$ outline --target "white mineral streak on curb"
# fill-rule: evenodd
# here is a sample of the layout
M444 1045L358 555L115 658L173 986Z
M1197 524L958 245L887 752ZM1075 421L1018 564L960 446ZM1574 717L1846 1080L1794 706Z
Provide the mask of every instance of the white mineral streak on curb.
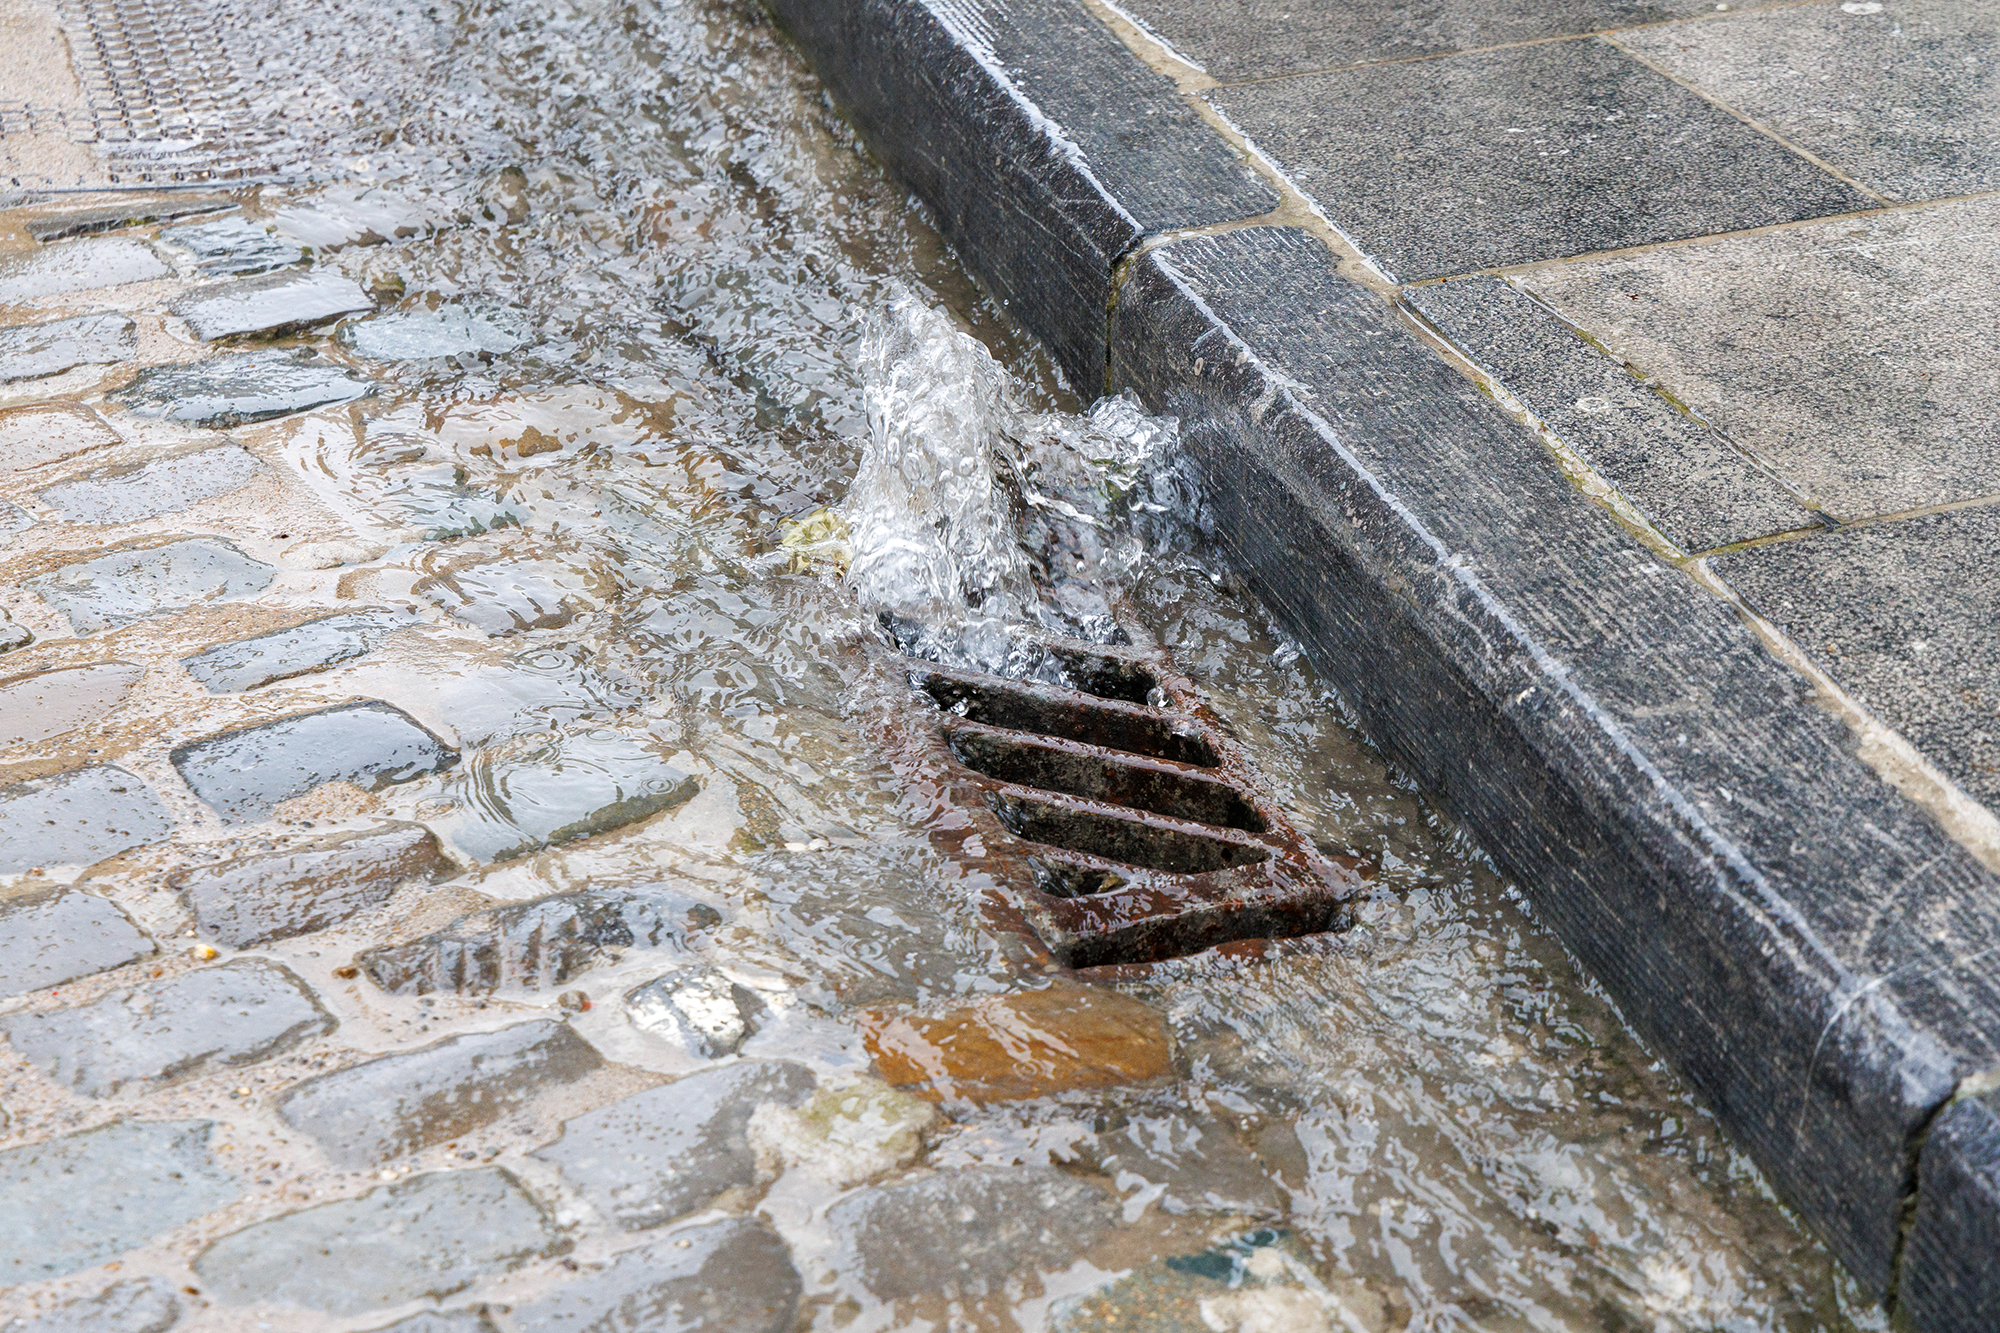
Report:
M1800 647L1774 625L1761 617L1701 559L1684 566L1700 585L1729 604L1739 613L1776 657L1805 677L1813 685L1815 702L1847 724L1858 741L1858 756L1895 790L1930 813L1939 825L1987 868L2000 874L2000 816L1965 792L1901 734L1879 720L1812 661Z

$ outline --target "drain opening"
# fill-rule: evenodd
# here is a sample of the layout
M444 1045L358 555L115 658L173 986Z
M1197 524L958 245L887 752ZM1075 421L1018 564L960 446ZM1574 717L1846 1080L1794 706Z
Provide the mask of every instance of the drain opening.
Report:
M1204 738L1177 730L1168 719L1111 700L1096 704L1050 698L989 680L971 680L934 671L923 674L920 685L941 708L972 721L1007 729L1036 733L1206 768L1218 767L1220 757Z
M1060 862L1030 857L1029 864L1038 889L1052 897L1063 899L1084 898L1111 892L1127 887L1131 881L1119 873L1105 868L1070 862Z
M1072 746L961 728L946 733L951 751L966 767L1000 781L1126 806L1173 818L1255 833L1266 831L1266 821L1237 789L1215 778L1122 759L1095 747Z
M1057 666L1063 678L1076 690L1100 698L1146 706L1156 704L1164 698L1157 677L1144 667L1126 660L1058 645L1045 645L1043 651Z
M1256 864L1270 859L1267 848L1149 824L1107 813L1063 805L1010 793L993 793L988 797L1000 821L1014 834L1026 840L1093 855L1132 866L1178 874L1202 874Z

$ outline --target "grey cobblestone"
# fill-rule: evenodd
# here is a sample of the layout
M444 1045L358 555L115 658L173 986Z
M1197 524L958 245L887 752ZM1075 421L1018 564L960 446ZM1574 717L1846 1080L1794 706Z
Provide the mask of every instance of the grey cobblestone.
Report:
M59 511L70 522L97 524L121 524L173 512L242 487L264 472L262 465L244 449L233 444L97 471L41 490L36 498Z
M45 1070L53 1079L89 1097L108 1097L131 1083L167 1083L222 1068L254 1063L333 1030L337 1024L298 977L279 964L249 958L202 968L76 1007L0 1017L0 1029L17 1053Z
M0 410L0 473L22 471L119 442L119 436L91 410L77 404L55 403Z
M676 969L625 993L624 1001L630 1019L637 1026L673 1041L691 1054L710 1059L732 1054L753 1034L768 1011L754 992L732 981L712 967L699 966Z
M105 765L72 770L0 788L0 874L63 864L90 864L127 849L161 840L173 826L165 807L143 782L120 767Z
M226 428L358 399L374 392L374 385L310 354L276 350L233 353L188 366L167 366L144 369L129 385L110 396L140 417L158 417L199 426Z
M57 244L17 258L0 259L0 307L71 292L120 285L169 277L172 270L147 246L134 240L120 238L80 240Z
M0 329L0 383L40 378L58 374L78 366L114 363L130 359L136 351L136 325L130 318L118 315L87 315L45 323Z
M158 946L115 904L105 898L76 889L53 888L0 899L0 997L10 997L53 987L74 979L106 971L154 954Z
M35 1319L11 1321L0 1327L0 1333L163 1333L178 1321L180 1311L178 1295L172 1285L160 1278L141 1278L115 1284L93 1297L72 1301Z
M227 541L204 537L121 549L26 580L25 586L67 616L76 632L84 635L259 592L271 584L274 568L249 557Z
M366 701L299 715L223 733L176 747L169 758L191 788L229 824L262 818L278 803L332 781L346 781L371 791L450 768L458 762L458 753L402 711L379 701Z
M275 849L250 853L209 865L184 867L169 873L164 885L181 892L202 937L241 949L337 926L353 916L386 902L401 884L437 878L451 869L432 834L421 825L392 821L369 828L287 839Z
M283 630L215 646L182 660L189 673L213 692L240 692L322 670L370 652L409 618L386 612L357 612L327 616Z
M270 225L239 216L228 216L211 221L171 227L159 233L159 246L188 271L212 275L257 273L298 264L306 258L301 247L291 239L278 235Z
M409 1052L387 1056L299 1083L280 1098L276 1109L285 1122L314 1140L331 1161L343 1167L363 1167L472 1132L520 1109L543 1092L584 1077L603 1066L597 1051L561 1020L536 1020L491 1032L455 1036Z
M116 707L143 677L145 669L129 662L110 662L33 674L0 683L0 748L32 744L67 733L97 720Z
M656 1227L703 1206L727 1189L751 1184L756 1178L756 1156L748 1141L747 1125L758 1105L794 1106L811 1093L816 1079L804 1066L784 1061L735 1063L693 1074L565 1122L562 1139L535 1154L561 1167L564 1179L602 1213L629 1231Z
M234 1201L242 1191L234 1177L218 1168L209 1147L213 1125L207 1121L144 1122L123 1119L105 1127L0 1152L0 1245L0 1283L8 1284L64 1275L101 1264L160 1235Z
M271 273L193 290L175 299L169 307L202 340L215 340L252 334L269 335L313 327L343 316L372 311L375 303L349 278L329 270L300 273Z
M790 1333L796 1324L803 1285L784 1241L762 1223L743 1218L671 1231L648 1246L622 1254L558 1289L551 1295L515 1309L510 1320L516 1333Z
M419 1299L443 1299L487 1274L503 1272L569 1248L552 1221L512 1174L497 1167L418 1175L355 1198L317 1206L249 1226L210 1243L193 1262L210 1295L225 1304L259 1303L295 1306L337 1315L357 1315Z

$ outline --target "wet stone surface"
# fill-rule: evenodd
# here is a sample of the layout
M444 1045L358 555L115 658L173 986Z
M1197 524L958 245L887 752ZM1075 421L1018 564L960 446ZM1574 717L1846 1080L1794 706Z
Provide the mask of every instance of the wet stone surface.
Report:
M371 1329L368 1333L501 1333L499 1328L484 1310L470 1309L446 1312L424 1312L376 1329Z
M224 196L161 195L128 199L76 208L38 209L25 220L24 228L36 241L45 243L114 230L129 225L169 221L182 217L217 211L234 206L234 201Z
M63 864L89 864L131 847L161 840L173 826L166 808L141 780L117 766L101 765L69 771L0 788L0 874Z
M136 324L128 317L117 315L87 315L51 322L0 329L0 383L48 377L79 366L109 364L131 359L137 349Z
M367 654L408 620L389 611L334 614L253 638L215 645L181 661L187 672L213 692L241 692L320 671Z
M541 1093L586 1076L603 1065L596 1050L560 1020L536 1020L492 1032L457 1036L402 1054L387 1056L305 1081L286 1092L276 1105L279 1116L289 1125L318 1144L329 1160L342 1167L366 1167L420 1148L458 1138L513 1113Z
M70 1302L35 1319L11 1321L0 1327L0 1333L164 1333L178 1321L180 1310L179 1294L170 1284L159 1278L140 1278L114 1284L93 1297Z
M1109 1179L1126 1200L1154 1203L1169 1214L1206 1213L1256 1218L1282 1217L1287 1203L1283 1189L1264 1166L1220 1120L1195 1121L1179 1116L1136 1116L1120 1129L1102 1134L1080 1148L1076 1160Z
M226 1304L267 1303L349 1316L422 1298L440 1299L463 1289L483 1275L502 1272L569 1248L552 1222L512 1174L498 1167L422 1174L351 1199L317 1206L253 1225L214 1241L194 1260L194 1268L214 1298Z
M60 404L27 407L0 411L0 473L25 470L118 442L119 438L92 410L76 405Z
M635 1231L659 1226L704 1206L726 1190L751 1184L757 1177L757 1161L748 1139L748 1126L759 1105L794 1106L812 1092L815 1076L803 1065L782 1061L758 1061L727 1065L688 1076L565 1122L562 1138L534 1155L561 1168L565 1183L620 1227Z
M182 868L168 875L164 886L180 891L201 937L236 948L247 948L333 927L388 900L400 884L437 878L451 869L431 832L419 824L395 822L364 829L285 839L281 846L208 865Z
M32 632L22 625L16 622L4 611L0 611L0 653L5 653L29 645L34 639Z
M210 1141L215 1127L208 1121L121 1121L101 1128L0 1151L0 1194L9 1204L0 1210L0 1274L10 1283L73 1272L99 1264L236 1199L242 1191L236 1179L216 1164Z
M111 397L140 417L159 417L194 425L225 428L354 400L373 392L375 386L306 353L293 353L275 349L218 356L191 366L150 367Z
M894 1301L948 1290L974 1294L996 1289L1011 1277L1031 1268L1063 1269L1116 1220L1117 1211L1108 1195L1096 1184L1049 1169L973 1169L945 1172L889 1186L864 1188L846 1196L828 1210L827 1219L840 1247L839 1265L877 1298Z
M172 270L150 248L140 242L121 238L68 241L16 258L0 258L0 307L72 292L149 281L169 276Z
M651 745L614 733L589 733L524 738L478 752L447 788L461 804L461 813L440 819L439 828L459 850L480 861L503 860L621 827L682 804L697 794L697 781L659 756Z
M158 947L117 905L102 897L75 889L45 889L0 899L0 998L9 998L115 968L153 955Z
M709 967L678 968L625 993L624 1004L633 1024L672 1042L690 1054L710 1060L735 1053L768 1013L756 993Z
M227 445L92 473L38 492L37 499L57 509L68 521L95 524L120 524L174 512L242 487L265 471L254 457L237 445Z
M31 527L34 521L24 510L10 502L0 501L0 538L10 537Z
M503 906L464 917L444 929L416 939L369 949L356 957L356 963L381 989L392 994L487 994L502 990L539 991L562 985L624 949L672 947L722 923L723 916L716 908L666 884L629 889L589 890Z
M653 1243L594 1266L549 1296L513 1310L511 1320L516 1333L570 1333L574 1330L669 1330L673 1333L790 1333L796 1324L802 1284L784 1240L759 1221L736 1219L672 1230Z
M239 960L199 969L72 1008L0 1016L0 1028L17 1054L42 1068L52 1079L88 1097L106 1097L133 1083L165 1083L259 1061L333 1030L336 1024L298 977L280 965L260 960Z
M447 304L435 310L398 311L348 326L341 335L360 357L380 361L411 361L484 354L493 356L515 350L529 342L532 333L518 313L501 308L478 308Z
M185 321L198 339L213 340L251 334L273 334L313 327L343 316L373 310L374 302L352 280L336 273L317 271L306 273L274 273L196 289L175 300L169 309Z
M155 545L122 549L28 579L24 585L68 617L77 633L88 634L153 617L186 611L205 604L258 593L270 585L274 574L272 567L251 558L226 541L215 538L196 538Z
M144 669L132 663L112 662L83 667L68 668L0 681L0 749L30 744L68 733L103 716L117 706L143 677Z
M171 227L159 233L159 245L186 270L211 275L259 273L300 263L306 258L299 244L276 233L273 226L234 215L212 221Z
M401 710L373 700L307 713L218 735L176 747L169 758L193 791L229 823L261 819L274 805L329 782L344 780L370 792L450 768L458 762L458 754Z

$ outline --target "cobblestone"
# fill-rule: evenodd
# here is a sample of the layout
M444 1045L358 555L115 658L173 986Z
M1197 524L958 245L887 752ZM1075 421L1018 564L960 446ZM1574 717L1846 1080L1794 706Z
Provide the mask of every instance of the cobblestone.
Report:
M62 735L103 716L117 706L143 677L144 669L131 663L112 662L40 673L0 682L0 747L25 745Z
M76 889L52 888L0 898L0 999L57 986L74 979L106 971L154 954L158 947L119 907L108 899Z
M161 840L173 826L166 808L142 781L118 766L103 765L77 769L0 788L0 874L65 864L91 864L126 849Z
M710 1060L735 1053L769 1012L754 992L709 967L688 967L674 970L625 993L624 1002L633 1024L673 1042L691 1054Z
M202 937L236 948L248 948L336 926L387 901L401 884L435 879L450 870L433 833L419 824L392 822L362 829L286 839L280 846L208 865L184 867L168 874L166 887L180 891Z
M237 215L210 221L167 228L159 234L159 245L188 271L212 275L257 273L301 263L306 256L300 246L288 238L279 236L273 227Z
M39 324L0 329L0 383L48 377L82 365L110 364L130 359L136 351L136 324L128 317L113 315L88 315Z
M96 239L65 242L16 258L0 259L0 306L23 303L71 292L122 285L167 277L172 271L149 247L137 241L124 239Z
M597 1051L562 1021L536 1020L491 1032L456 1036L401 1054L386 1056L299 1083L280 1098L276 1109L285 1122L317 1142L330 1161L342 1167L364 1167L438 1143L453 1140L507 1116L546 1091L584 1077L603 1065Z
M56 1081L88 1097L108 1097L132 1083L162 1084L263 1060L335 1029L336 1024L302 981L285 966L249 958L205 967L73 1008L0 1016L0 1029L17 1053L43 1069Z
M269 586L275 573L271 566L252 559L230 543L216 538L193 538L152 545L127 547L28 579L24 585L67 616L76 633L87 634L153 617L182 612L213 602L255 594Z
M0 1197L8 1202L0 1211L0 1281L11 1283L63 1275L98 1265L235 1200L242 1191L234 1177L216 1166L209 1143L214 1126L206 1121L122 1122L0 1152Z
M182 661L189 674L213 692L241 692L322 670L369 653L408 619L390 612L355 612L326 616L283 630L210 647Z
M120 437L90 409L74 404L42 404L34 406L0 410L0 473L32 469L96 448L118 443Z
M302 714L225 733L175 747L169 757L190 788L230 824L262 818L277 804L330 781L346 781L371 791L450 768L458 762L458 753L402 711L380 702L368 701Z
M438 821L440 829L459 850L479 861L503 860L615 829L684 803L698 793L698 782L638 740L607 731L526 738L482 751L450 785L461 811Z
M116 1284L92 1297L70 1302L33 1320L14 1320L0 1327L0 1333L163 1333L177 1322L180 1313L178 1295L170 1284L159 1278L139 1278Z
M648 1246L627 1252L558 1289L554 1294L515 1309L511 1322L517 1333L746 1333L790 1333L797 1320L802 1284L784 1241L758 1221L736 1219L671 1231Z
M244 486L264 472L262 465L240 446L228 445L102 470L43 489L36 498L59 511L67 521L94 524L126 523L177 511Z
M663 1225L702 1206L726 1190L754 1182L758 1166L746 1130L759 1105L794 1106L812 1092L814 1077L803 1065L782 1061L732 1064L696 1073L565 1122L562 1139L535 1154L561 1168L565 1183L579 1192L601 1213L629 1231Z
M312 355L272 349L230 354L188 366L164 366L145 369L127 386L110 396L137 416L161 418L199 426L225 428L351 401L373 393L376 386Z
M497 1167L418 1175L352 1199L325 1204L252 1225L213 1241L193 1262L211 1297L226 1304L260 1303L300 1307L336 1315L357 1315L419 1299L443 1299L487 1274L503 1272L569 1248L552 1221L512 1174Z
M169 309L185 321L199 339L214 340L253 334L270 335L314 327L344 316L372 311L375 303L352 280L335 272L273 273L195 289L174 300Z

